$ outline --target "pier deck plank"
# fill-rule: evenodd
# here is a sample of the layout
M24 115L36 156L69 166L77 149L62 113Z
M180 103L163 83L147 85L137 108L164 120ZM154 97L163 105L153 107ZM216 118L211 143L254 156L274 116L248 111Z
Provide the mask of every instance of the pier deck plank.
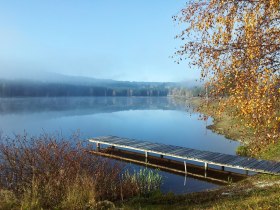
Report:
M222 166L232 168L247 170L256 172L272 174L280 175L280 162L262 160L258 159L239 156L235 155L231 155L214 152L204 151L183 147L158 143L154 143L147 141L133 139L123 138L115 136L106 136L102 137L97 137L88 141L96 143L128 149L155 154L167 156L184 160L189 160L206 163L214 165Z

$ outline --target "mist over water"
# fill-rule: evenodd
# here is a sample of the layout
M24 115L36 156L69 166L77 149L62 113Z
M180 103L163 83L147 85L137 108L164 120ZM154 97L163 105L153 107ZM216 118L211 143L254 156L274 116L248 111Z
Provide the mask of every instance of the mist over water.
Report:
M214 133L205 127L213 122L210 119L206 121L199 120L200 114L186 109L184 104L179 104L170 98L166 97L67 97L51 98L2 98L0 105L0 113L1 117L0 124L2 131L9 134L27 132L32 135L40 134L43 130L49 132L62 131L65 135L69 135L73 131L81 130L80 131L83 138L89 138L102 135L114 135L139 139L143 139L184 146L197 149L206 150L231 154L235 154L235 148L239 143L226 139L222 136Z

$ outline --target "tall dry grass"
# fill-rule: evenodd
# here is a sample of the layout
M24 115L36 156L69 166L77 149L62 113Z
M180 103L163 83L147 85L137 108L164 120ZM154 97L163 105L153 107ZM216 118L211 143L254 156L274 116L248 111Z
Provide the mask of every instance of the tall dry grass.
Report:
M147 178L147 183L143 175L137 176L124 171L124 165L110 160L92 155L88 151L92 149L89 145L85 145L80 143L74 145L69 142L76 142L77 137L71 140L67 140L57 135L53 136L45 134L30 138L26 135L18 135L13 138L5 136L1 136L0 141L0 201L1 199L1 192L5 192L12 198L2 205L19 207L25 209L76 209L93 208L98 201L107 200L113 201L127 199L137 195L143 194L143 190L139 189L145 189L149 192L159 188L158 181L154 188L145 187L146 183L151 187L151 176ZM137 181L137 178L142 180Z

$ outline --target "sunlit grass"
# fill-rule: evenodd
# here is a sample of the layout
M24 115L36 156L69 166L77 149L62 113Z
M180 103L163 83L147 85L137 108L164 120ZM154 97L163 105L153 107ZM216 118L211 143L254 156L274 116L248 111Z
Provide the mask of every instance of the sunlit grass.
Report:
M149 198L139 198L131 201L125 205L125 209L136 209L151 210L149 209L161 210L176 209L174 210L185 209L241 209L239 210L248 209L278 209L280 204L280 178L276 176L266 175L260 175L262 176L253 177L235 184L219 189L206 192L194 193L183 195L175 195L171 193L165 195L157 194Z

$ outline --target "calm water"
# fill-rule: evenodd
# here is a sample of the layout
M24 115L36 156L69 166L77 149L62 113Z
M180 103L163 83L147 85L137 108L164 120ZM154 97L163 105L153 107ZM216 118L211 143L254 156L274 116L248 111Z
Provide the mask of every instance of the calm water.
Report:
M169 98L159 98L111 97L102 97L94 98L83 97L79 98L28 98L0 99L0 128L4 134L9 135L26 132L30 135L38 135L44 132L53 133L58 131L65 136L69 136L78 129L82 138L85 139L105 135L113 135L181 146L197 149L231 154L235 154L235 148L239 145L237 142L231 141L206 129L206 125L211 123L211 118L207 121L199 120L199 113L192 113L186 109L182 104L179 104ZM184 177L168 173L162 172L164 179L162 190L166 192L171 191L178 193L199 191L207 189L211 189L218 186L213 184L191 178L188 177L184 186Z

